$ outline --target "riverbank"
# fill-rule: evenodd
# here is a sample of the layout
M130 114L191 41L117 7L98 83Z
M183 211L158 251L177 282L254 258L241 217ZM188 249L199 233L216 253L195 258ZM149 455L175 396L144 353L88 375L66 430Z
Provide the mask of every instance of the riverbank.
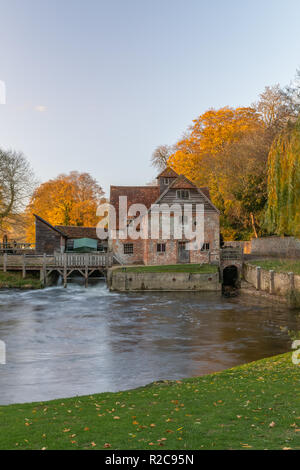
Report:
M9 272L3 273L5 272L0 272L0 289L8 288L23 289L41 289L42 287L40 280L35 277L27 275L25 279L22 278L22 274L18 272L14 273Z
M296 275L300 275L300 260L282 259L265 259L263 260L257 260L251 261L251 264L258 266L259 266L263 269L268 270L274 270L275 272L282 273L288 273L292 272Z
M268 260L266 259L247 262L243 264L243 279L248 283L247 292L245 293L249 294L249 287L254 293L253 288L257 291L258 295L267 297L271 300L272 297L280 302L285 303L292 308L300 308L300 278L299 274L300 264L298 260Z
M299 449L300 416L299 401L296 391L300 377L300 367L292 364L291 353L263 360L211 375L179 381L155 383L139 389L116 393L109 393L36 404L14 405L0 407L1 422L0 449L108 449L112 450L137 449L157 450L170 449Z
M242 280L241 284L241 288L239 289L238 294L240 296L245 297L248 299L251 297L255 297L263 299L274 304L281 304L286 305L290 308L292 308L288 297L273 295L265 291L261 290L257 290L254 286L247 282L243 280Z

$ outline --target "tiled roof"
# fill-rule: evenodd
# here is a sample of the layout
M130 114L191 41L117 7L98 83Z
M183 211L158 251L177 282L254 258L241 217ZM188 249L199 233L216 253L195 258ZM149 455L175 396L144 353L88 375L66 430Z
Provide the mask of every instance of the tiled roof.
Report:
M179 176L172 168L168 167L167 166L157 177L157 178L164 177L170 177L177 178Z
M55 228L59 230L61 232L68 238L72 239L89 238L94 239L98 239L96 231L96 227L89 227L67 226L61 226L55 226Z
M116 211L117 223L117 227L118 229L119 217L119 196L127 196L127 205L128 209L132 204L143 204L149 209L153 203L157 200L160 194L160 190L159 186L110 186L110 204L113 205Z
M55 227L48 222L46 220L39 216L35 214L34 213L34 217L38 220L46 225L50 228L57 232L61 235L64 236L64 234L61 230L60 231L58 227Z
M194 184L189 181L185 178L181 177L179 177L174 183L171 187L174 189L194 189L196 188Z
M211 201L209 189L208 187L198 187L195 185L183 175L180 175L172 184L170 187L177 189L193 189L197 188L198 189Z
M200 189L203 194L210 200L211 200L209 188L207 187L201 187L197 189Z

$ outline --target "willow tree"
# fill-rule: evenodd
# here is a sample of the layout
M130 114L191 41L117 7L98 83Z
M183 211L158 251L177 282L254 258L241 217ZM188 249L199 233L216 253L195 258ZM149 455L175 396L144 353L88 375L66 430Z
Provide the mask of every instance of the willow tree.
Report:
M272 232L279 235L289 235L300 236L300 118L296 123L288 125L286 129L282 132L274 142L269 153L268 164L268 199L266 216L268 229Z

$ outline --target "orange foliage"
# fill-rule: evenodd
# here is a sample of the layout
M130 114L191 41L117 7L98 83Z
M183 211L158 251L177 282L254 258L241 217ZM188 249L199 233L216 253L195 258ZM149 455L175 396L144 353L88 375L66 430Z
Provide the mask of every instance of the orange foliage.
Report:
M40 185L35 191L27 208L26 212L29 222L29 226L27 232L27 238L29 242L34 242L34 219L33 214L37 214L49 222L54 225L92 226L96 226L99 219L96 215L96 211L104 193L102 189L94 179L87 173L72 172L68 175L59 175L58 177Z
M211 109L200 116L195 120L189 134L177 144L178 151L170 157L169 164L177 173L183 174L196 183L201 185L209 183L211 171L215 171L215 162L222 153L227 145L235 142L239 140L246 134L260 128L263 124L259 116L255 110L251 108L245 107L233 109L234 108L225 107L218 110Z

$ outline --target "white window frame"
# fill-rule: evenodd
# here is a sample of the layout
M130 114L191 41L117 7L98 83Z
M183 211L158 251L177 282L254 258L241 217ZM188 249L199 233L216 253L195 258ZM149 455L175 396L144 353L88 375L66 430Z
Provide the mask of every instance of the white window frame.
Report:
M157 248L156 246L157 253L160 253L161 254L166 252L166 243L157 243ZM161 248L164 247L164 249Z
M190 191L188 190L183 189L179 189L178 191L177 189L176 195L177 199L183 200L187 200L190 199ZM187 197L183 197L183 193L186 193Z

